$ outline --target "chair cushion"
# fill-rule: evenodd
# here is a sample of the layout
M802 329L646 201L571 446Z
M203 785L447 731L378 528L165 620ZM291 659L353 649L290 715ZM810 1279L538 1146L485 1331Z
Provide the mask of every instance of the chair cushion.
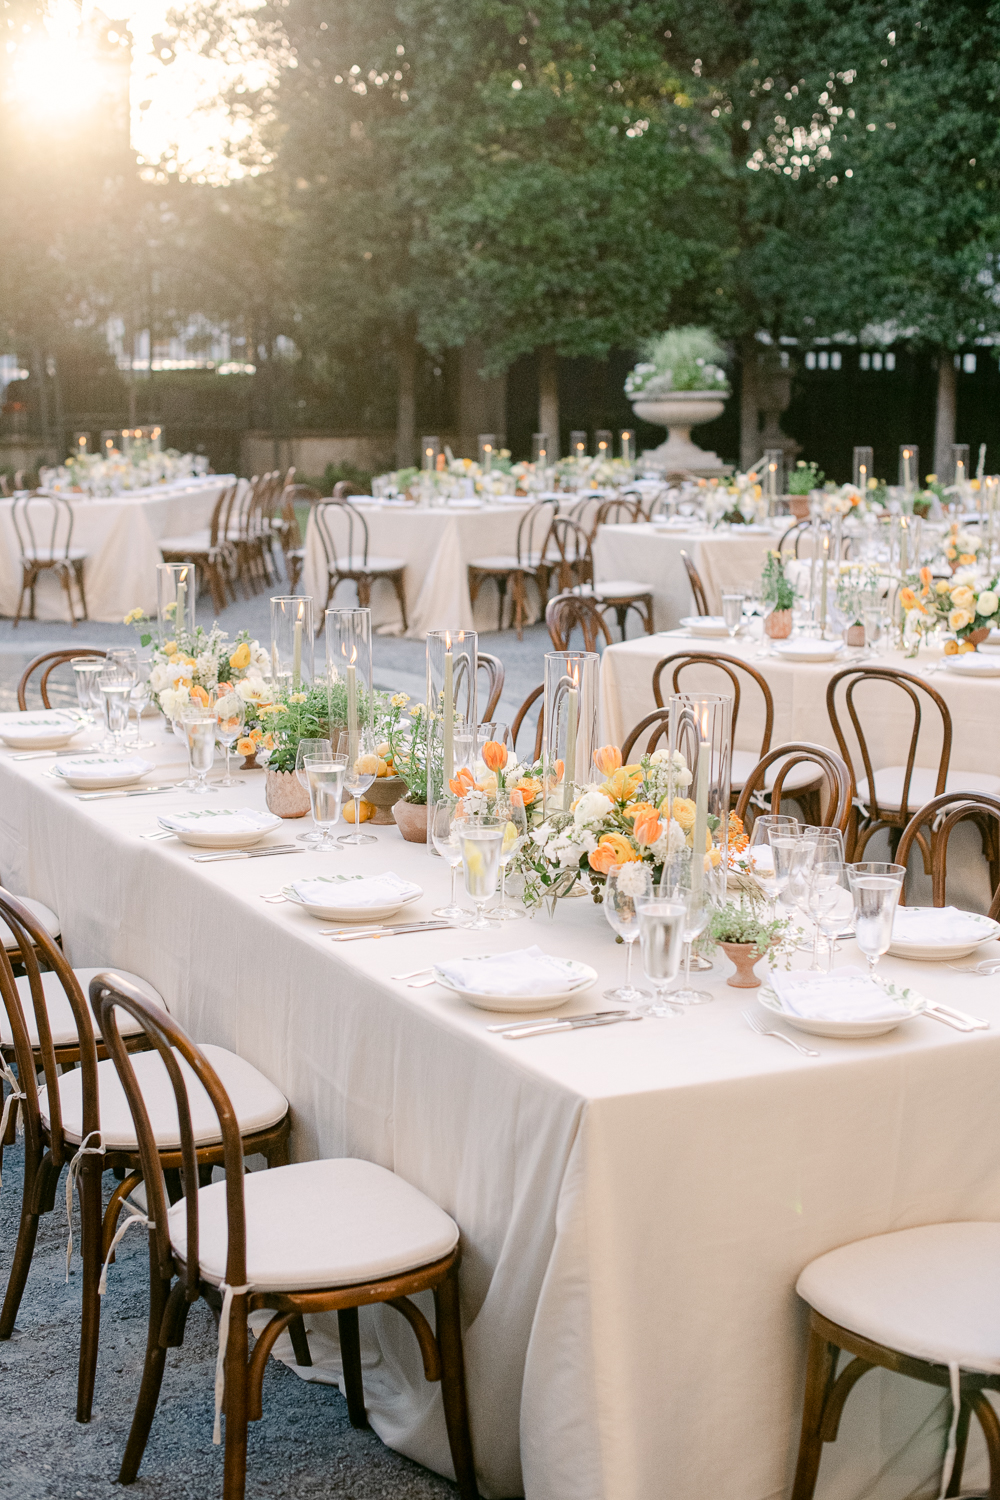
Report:
M602 581L592 584L590 590L597 598L636 598L644 596L651 596L652 589L650 584L624 580Z
M25 548L21 555L25 560L46 564L52 564L64 561L81 561L86 559L89 555L86 549L71 548L67 551L61 550L54 551L49 548Z
M823 773L817 762L803 761L792 767L783 783L783 793L793 794L795 790L802 790L817 783ZM741 790L761 758L752 751L733 750L731 766L731 787L735 790ZM782 762L775 762L765 772L765 791L772 788L779 772Z
M434 1262L453 1251L460 1234L454 1221L425 1195L392 1172L365 1160L346 1158L296 1164L248 1174L244 1178L247 1241L246 1260L247 1283L258 1290L297 1290L348 1285L377 1280ZM216 1285L224 1279L227 1253L226 1184L222 1180L199 1191L199 1257L201 1274ZM168 1213L171 1243L182 1259L186 1256L186 1211L182 1199Z
M160 539L157 544L161 552L195 552L208 553L211 548L211 533L207 531L184 537Z
M875 771L875 784L879 807L888 810L897 810L901 807L905 770L904 766L892 766ZM980 792L1000 795L1000 777L985 773L949 770L944 788L947 793ZM915 767L912 772L907 801L908 810L912 813L934 798L937 779L937 769ZM866 777L857 784L857 796L863 803L868 804L870 794L868 781Z
M58 976L52 972L43 972L41 978L52 1041L56 1047L76 1045L78 1038L77 1028L70 1003ZM34 1048L39 1045L37 1022L27 974L16 979L30 1043ZM155 1004L166 1010L161 996L148 982L127 971L116 969L116 973L132 983ZM98 967L73 969L89 1005L89 985L92 978L108 969L108 965ZM138 1021L122 1009L117 1012L120 1035L134 1036L142 1029ZM0 1006L0 1045L13 1046L13 1035L6 1009Z
M216 1071L232 1103L242 1135L262 1130L284 1119L289 1103L274 1085L240 1056L222 1048L206 1044L200 1049ZM146 1105L157 1146L163 1149L178 1148L181 1143L174 1091L159 1053L151 1051L133 1054L131 1059ZM111 1058L98 1063L100 1121L103 1143L107 1149L137 1150L137 1137L128 1103ZM197 1146L218 1142L221 1138L217 1117L205 1090L186 1062L179 1059L190 1103L194 1141ZM68 1140L75 1143L82 1139L82 1073L78 1068L59 1077L63 1127ZM47 1089L39 1092L39 1104L43 1122L48 1125Z
M479 558L471 561L468 566L477 569L495 572L510 572L537 568L542 560L540 551L529 552L521 561L516 555L496 555ZM546 559L549 563L558 562L558 554L553 558Z
M366 560L363 555L359 554L340 558L336 564L330 564L329 571L332 575L354 573L364 573L369 574L394 572L405 568L405 560L401 558L384 557L371 555Z
M797 1283L797 1292L811 1307L832 1322L901 1353L940 1364L955 1363L970 1371L1000 1373L1000 1302L995 1295L996 1269L1000 1259L1000 1223L961 1222L932 1225L899 1231L849 1244L819 1257L805 1268Z
M18 897L22 904L30 911L51 937L57 938L61 930L59 918L53 911L39 901L24 897ZM5 949L9 951L18 947L18 941L8 925L0 918L0 933Z

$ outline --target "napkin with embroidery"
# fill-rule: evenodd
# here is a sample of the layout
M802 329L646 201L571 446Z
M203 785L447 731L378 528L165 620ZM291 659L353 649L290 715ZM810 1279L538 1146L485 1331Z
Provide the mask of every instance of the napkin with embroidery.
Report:
M990 935L991 929L987 919L951 906L941 908L897 908L894 915L892 934L894 940L932 944L950 944L971 943L982 940Z
M508 996L541 993L568 992L578 983L579 975L563 960L548 955L536 945L525 949L493 955L479 959L459 959L436 965L437 972L461 989L478 994Z
M421 888L390 871L381 875L354 880L302 880L292 883L292 889L308 905L350 908L383 907L397 901L402 903L423 893Z
M865 1021L898 1020L911 1014L906 1007L891 999L871 976L858 966L844 966L826 975L809 970L771 970L769 982L787 1013L807 1019L838 1021Z
M160 825L172 831L195 832L224 835L261 832L280 826L280 820L271 813L251 808L242 808L235 811L210 809L200 810L193 809L172 814L160 814L159 820Z

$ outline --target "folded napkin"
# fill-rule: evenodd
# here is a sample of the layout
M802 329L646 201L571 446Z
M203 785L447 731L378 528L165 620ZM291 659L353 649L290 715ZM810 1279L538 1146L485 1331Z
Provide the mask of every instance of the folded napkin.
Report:
M38 740L76 734L82 731L86 726L70 719L60 720L45 718L24 717L16 720L8 720L0 725L0 736L9 741L25 739Z
M950 906L943 908L896 908L892 930L893 940L934 944L970 943L985 937L987 929L984 920L974 914Z
M860 967L845 966L826 976L809 970L786 971L771 969L769 982L787 1012L806 1019L838 1021L874 1021L903 1019L910 1014L908 1009L890 998L878 984Z
M439 973L460 988L477 994L509 996L539 993L568 992L579 980L565 961L549 956L536 945L525 949L478 959L453 960L436 966Z
M386 906L394 901L402 902L423 893L421 888L390 871L378 876L353 880L336 881L326 880L305 880L292 883L292 889L307 905L359 908Z
M279 826L280 820L270 813L244 807L236 811L207 809L186 811L174 814L161 814L159 820L161 825L172 830L188 832L205 832L214 834L245 833L257 832Z
M56 774L76 780L105 780L114 775L131 776L140 776L154 769L153 763L139 756L119 757L109 756L90 756L82 759L66 758L54 768Z

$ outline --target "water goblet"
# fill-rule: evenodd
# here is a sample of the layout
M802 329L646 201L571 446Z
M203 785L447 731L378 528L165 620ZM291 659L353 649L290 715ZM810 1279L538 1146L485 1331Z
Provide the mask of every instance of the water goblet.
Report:
M847 873L847 866L841 861L832 859L815 862L809 890L809 912L815 924L817 936L811 969L819 969L818 952L818 936L823 936L827 946L826 973L832 972L833 960L837 937L851 919L853 904Z
M193 779L192 792L199 795L209 794L210 789L207 783L207 776L214 762L216 731L216 719L214 709L200 704L193 704L182 711L182 721L188 749L189 770Z
M667 988L677 977L683 945L687 910L683 902L666 897L653 896L637 900L640 945L645 976L653 984L655 995L651 1004L640 1007L640 1014L661 1017L682 1015L682 1007L672 1003L667 996Z
M323 759L318 752L315 756L308 758L305 764L310 796L310 803L313 820L320 832L320 840L313 846L315 852L342 852L341 844L333 837L332 829L340 819L344 779L347 763L347 756L331 756Z
M304 737L299 740L296 750L295 774L300 784L307 792L310 788L306 768L306 759L312 755L319 759L330 760L333 754L333 746L330 739L319 737ZM315 827L296 836L296 840L312 846L322 842L322 835Z
M798 820L790 816L777 814L759 814L753 821L747 855L750 871L763 890L770 903L770 919L774 921L776 901L781 889L776 881L774 857L770 847L769 836L771 828L779 829L791 837L798 833L799 825Z
M496 928L500 923L485 914L485 906L497 890L504 825L499 818L488 815L478 815L462 820L458 836L461 845L463 871L466 893L475 901L476 911L475 919L464 924L469 930L486 930Z
M722 615L729 637L734 639L742 625L744 594L738 590L723 590L722 595Z
M873 973L880 958L890 947L893 921L906 872L904 867L894 863L866 861L846 866L853 899L855 933L857 944L868 960L869 972Z
M106 725L114 750L119 753L123 750L125 733L128 726L128 701L132 686L132 678L125 669L116 664L106 664L98 677L98 686L103 698Z
M435 849L451 870L451 892L449 904L432 910L433 916L452 922L464 924L472 914L469 908L460 906L457 901L456 885L458 869L462 863L462 847L459 835L465 816L464 805L446 797L435 804L431 814L431 838Z
M97 723L97 712L103 710L103 705L97 684L97 680L105 666L104 658L75 658L70 662L75 678L78 703L81 714L91 723Z
M631 971L633 944L639 936L637 901L652 896L653 890L651 869L646 863L632 861L622 865L611 866L606 877L603 898L604 914L611 927L623 940L626 946L626 968L624 985L604 991L604 998L625 1004L633 1009L650 998L649 992L635 987L631 981Z
M497 798L497 815L505 819L504 836L501 848L500 900L498 905L491 909L491 916L505 921L521 919L527 914L522 906L507 905L505 884L507 869L527 839L527 816L522 793L515 789L507 796Z
M815 840L806 840L799 829L791 835L780 829L770 829L769 841L774 862L774 878L779 888L778 901L789 913L795 906L803 887L803 881L807 882L811 870L816 848Z
M196 780L191 770L187 733L183 718L184 713L193 705L188 704L178 712L177 717L170 720L172 733L184 746L188 762L188 772L186 777L176 784L178 790L193 791L197 784Z
M229 787L243 783L243 778L233 778L230 773L230 758L233 745L239 737L243 729L245 720L245 704L231 684L220 685L219 693L214 706L217 727L216 738L225 750L226 758L225 776L217 783L221 787Z
M354 833L340 836L339 842L346 845L358 846L377 842L375 836L360 833L360 800L376 778L379 759L373 732L365 727L354 731L346 730L341 732L338 750L347 757L344 786L354 799Z
M710 920L713 902L704 884L695 884L692 879L692 851L686 850L667 860L659 888L660 894L681 903L686 911L683 929L684 953L684 981L681 989L671 992L671 1000L682 1005L697 1005L710 1002L713 998L710 992L691 988L690 980L693 945L706 929Z

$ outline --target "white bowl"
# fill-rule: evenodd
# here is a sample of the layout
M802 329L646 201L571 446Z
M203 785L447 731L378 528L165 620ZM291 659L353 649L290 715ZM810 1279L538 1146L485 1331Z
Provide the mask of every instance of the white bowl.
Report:
M993 677L1000 676L1000 656L992 652L986 656L982 656L977 652L968 652L958 655L947 656L943 658L946 669L959 676L978 677Z
M924 997L911 992L904 998L902 992L889 981L879 980L880 985L890 997L898 1001L910 1013L897 1019L882 1019L867 1021L842 1021L801 1017L784 1009L775 992L766 986L757 993L760 1004L782 1022L806 1034L838 1039L861 1039L887 1034L909 1019L922 1013L928 1002Z
M94 755L66 758L52 768L52 775L64 781L71 787L89 790L96 790L127 786L136 783L155 768L153 763L135 756L120 758L109 756Z
M363 907L338 905L336 901L336 890L346 882L333 877L310 877L323 882L329 881L331 886L330 901L320 905L305 902L289 884L281 889L287 900L302 907L308 914L321 920L365 924L385 921L405 907L421 899L424 893L421 889L411 896L382 905Z
M217 832L213 833L209 828L183 829L172 828L161 819L158 820L162 828L172 833L182 842L191 846L209 849L223 850L250 847L259 843L271 833L281 826L281 819L275 817L270 824L241 831Z
M965 913L982 927L982 936L974 941L957 943L941 943L917 942L910 940L893 939L887 952L892 956L912 960L946 962L972 954L985 942L1000 936L1000 923L978 913ZM900 908L904 910L919 910L919 908Z
M682 617L680 623L691 635L709 637L727 637L729 633L723 618L711 616L695 616L693 617Z
M61 748L89 727L58 711L43 710L39 712L3 715L0 719L0 738L10 747L19 750Z
M592 987L598 978L597 971L588 965L572 960L566 960L567 965L580 976L569 990L562 990L551 993L537 992L530 995L510 995L484 994L461 988L441 975L438 969L434 970L436 982L450 992L467 1000L475 1007L489 1011L520 1013L559 1008L577 995ZM478 955L485 958L493 955Z
M831 642L803 637L796 639L780 641L773 645L774 652L781 657L792 661L803 662L826 662L834 660L845 650L842 642Z

